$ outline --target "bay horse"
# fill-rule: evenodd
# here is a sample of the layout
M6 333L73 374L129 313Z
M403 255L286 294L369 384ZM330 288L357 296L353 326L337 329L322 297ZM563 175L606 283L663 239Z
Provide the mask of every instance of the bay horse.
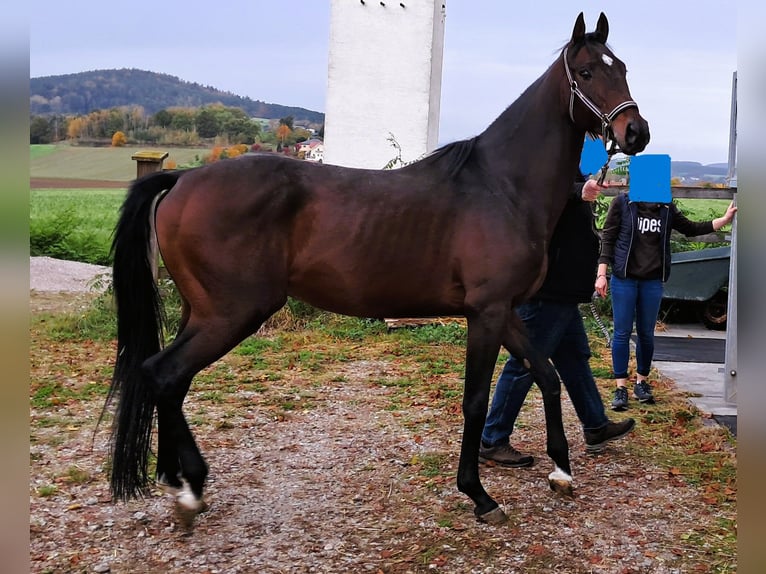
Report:
M105 407L117 398L111 441L111 490L116 500L139 497L150 481L148 470L155 416L157 428L156 479L176 495L176 508L191 522L204 507L203 489L208 471L181 408L194 376L252 334L291 297L335 313L370 318L461 316L468 320L463 400L464 427L456 486L474 502L477 519L500 524L507 516L480 484L478 453L494 369L501 346L526 361L543 394L548 454L555 464L548 483L556 492L572 495L572 477L560 403L560 381L551 364L530 346L514 307L534 293L545 276L547 245L573 185L586 132L600 133L627 154L642 152L649 140L649 127L629 93L625 66L606 44L609 22L602 12L594 32L586 33L583 13L578 14L571 37L549 68L479 136L447 145L416 162L396 170L356 169L301 161L272 154L245 156L187 170L150 174L134 181L123 205L113 241L113 285L117 306L118 330L116 364ZM148 251L155 234L160 253L183 301L181 325L172 343L164 347L160 300Z

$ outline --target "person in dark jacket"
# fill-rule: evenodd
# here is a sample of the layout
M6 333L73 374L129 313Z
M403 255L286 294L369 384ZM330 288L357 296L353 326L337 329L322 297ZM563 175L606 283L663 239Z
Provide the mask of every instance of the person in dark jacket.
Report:
M654 352L654 332L663 292L663 286L670 274L671 251L670 246L671 229L675 229L686 236L698 236L716 231L732 221L737 209L732 201L724 215L711 221L695 222L684 216L674 203L633 202L627 193L618 195L612 200L604 223L595 289L600 296L605 297L607 292L607 266L612 268L611 290L614 330L612 345L612 363L616 385L611 408L617 412L628 409L628 393L627 389L630 337L635 323L637 337L636 352L636 382L633 389L634 397L643 403L653 403L655 399L648 379Z
M583 427L587 452L602 452L608 442L624 437L636 424L632 418L617 423L609 420L589 365L591 352L578 304L590 301L593 294L593 281L599 253L599 240L595 232L592 211L588 202L594 201L603 190L594 180L585 181L580 177L554 231L548 251L548 269L543 285L529 301L519 306L516 311L524 323L531 342L540 352L551 359L568 393ZM511 467L531 466L534 461L532 456L521 453L510 444L510 437L517 417L533 381L531 374L517 358L511 355L497 381L491 405L482 434L480 462L491 460L500 465Z

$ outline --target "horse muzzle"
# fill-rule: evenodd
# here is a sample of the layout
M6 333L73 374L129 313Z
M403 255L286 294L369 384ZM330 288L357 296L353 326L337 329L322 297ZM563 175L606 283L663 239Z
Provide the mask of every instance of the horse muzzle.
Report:
M644 150L650 141L650 132L648 123L637 111L629 110L617 117L613 122L611 127L616 141L621 151L628 155L634 155Z

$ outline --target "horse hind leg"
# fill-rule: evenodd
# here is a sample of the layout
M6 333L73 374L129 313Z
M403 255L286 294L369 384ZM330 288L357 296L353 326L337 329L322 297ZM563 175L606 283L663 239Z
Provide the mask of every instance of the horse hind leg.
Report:
M550 361L540 355L530 344L523 324L516 314L514 313L503 345L516 357L523 357L528 368L541 391L543 399L546 428L546 447L547 453L554 463L554 469L548 476L549 485L552 490L567 497L573 497L573 481L569 456L569 448L564 429L561 402L561 382Z
M145 372L154 385L157 411L157 478L159 485L175 496L175 514L182 526L188 529L192 526L195 516L208 508L202 496L208 472L208 467L198 447L182 410L182 405L195 375L201 370L216 361L248 335L256 330L264 320L233 323L222 319L206 319L204 326L192 316L186 326L166 349L148 360L144 365Z

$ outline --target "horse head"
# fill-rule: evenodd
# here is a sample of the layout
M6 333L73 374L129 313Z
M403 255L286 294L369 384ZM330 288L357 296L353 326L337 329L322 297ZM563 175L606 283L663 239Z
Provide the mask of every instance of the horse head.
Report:
M648 123L640 114L636 103L632 100L626 79L626 66L606 45L609 29L607 17L601 12L595 32L586 33L583 13L579 13L571 38L562 51L562 61L568 84L562 88L562 97L568 101L569 117L576 126L594 134L603 136L605 142L613 138L623 153L631 155L641 152L647 145L650 137Z

